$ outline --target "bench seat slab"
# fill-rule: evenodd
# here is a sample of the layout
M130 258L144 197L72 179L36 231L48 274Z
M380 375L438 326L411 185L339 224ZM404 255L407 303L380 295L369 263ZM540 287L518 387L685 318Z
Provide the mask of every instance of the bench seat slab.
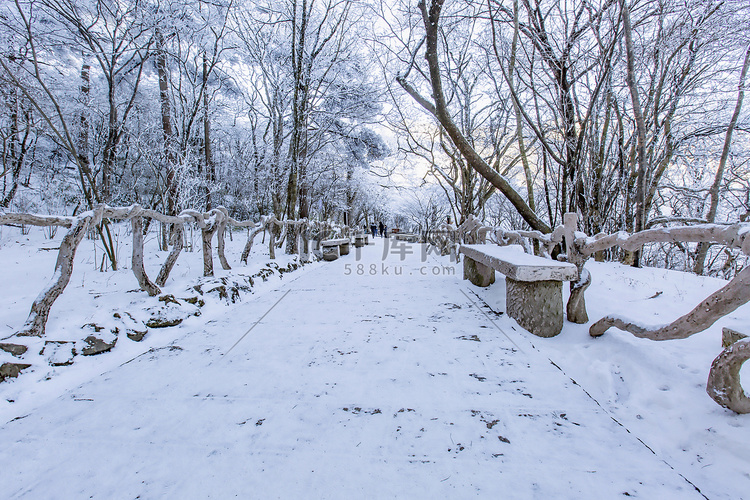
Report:
M563 306L562 281L551 280L530 282L524 281L518 281L506 276L506 309L509 316L517 321L519 325L533 334L540 337L554 337L560 333L563 325Z
M344 244L349 243L350 240L347 238L339 238L337 239L330 239L321 241L321 245L324 246L329 246L340 245Z
M524 253L522 247L515 245L508 246L488 245L481 245L461 245L460 252L476 261L492 268L517 281L532 281L549 280L574 281L578 278L576 265L554 261L545 258Z

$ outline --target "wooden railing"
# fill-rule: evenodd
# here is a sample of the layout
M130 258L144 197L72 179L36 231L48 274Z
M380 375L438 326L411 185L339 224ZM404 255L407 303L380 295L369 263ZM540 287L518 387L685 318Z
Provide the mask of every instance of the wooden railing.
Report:
M349 235L351 229L326 222L303 220L280 220L272 215L262 217L260 221L238 221L230 217L226 209L219 207L208 212L186 210L174 217L136 205L125 207L110 207L102 204L95 209L75 216L63 216L0 212L0 225L11 225L56 226L68 229L60 244L53 278L35 300L25 324L15 335L20 336L43 336L51 307L69 283L78 246L89 229L95 227L104 219L131 222L133 241L131 268L141 288L153 297L161 293L160 286L164 286L182 250L185 224L196 224L201 231L204 276L214 276L212 241L216 235L218 257L223 269L231 269L225 254L225 234L228 226L248 228L249 235L240 260L246 264L255 237L262 232L269 229L269 257L275 260L275 250L285 238L299 237L298 246L299 254L312 238L319 240L334 235ZM170 244L172 248L154 282L148 277L143 264L143 217L164 223L172 227ZM279 239L275 238L274 225L280 229Z
M570 284L570 296L566 307L568 320L575 323L583 324L589 321L586 309L584 294L591 282L591 275L585 267L586 261L595 253L617 246L628 251L635 251L650 243L676 243L703 242L720 244L750 256L750 222L727 225L707 224L649 229L633 234L625 232L588 236L578 230L578 218L574 212L564 215L564 223L547 234L536 231L511 231L485 225L471 216L458 227L445 224L429 236L430 242L440 247L443 254L457 255L456 248L460 243L473 243L520 244L530 253L535 240L541 255L551 257L556 246L560 251L556 259L575 264L578 270L578 279ZM593 323L588 330L592 337L599 337L613 326L641 338L659 341L685 338L706 330L718 320L750 301L750 266L735 275L724 287L712 294L688 313L669 324L649 328L623 317L608 315ZM740 413L750 413L750 400L740 387L739 372L742 363L750 358L750 338L739 341L728 347L713 362L707 388L709 395L720 405Z

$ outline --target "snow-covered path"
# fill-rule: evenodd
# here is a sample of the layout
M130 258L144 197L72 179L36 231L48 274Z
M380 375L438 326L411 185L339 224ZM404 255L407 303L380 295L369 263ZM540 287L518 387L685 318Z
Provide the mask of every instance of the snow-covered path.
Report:
M617 422L531 343L534 339L516 329L515 322L489 310L461 277L460 265L452 272L430 256L389 254L384 261L381 242L356 254L297 273L276 289L227 309L224 317L207 322L173 344L146 353L86 383L24 417L0 427L1 496L15 498L513 498L703 498L693 486Z

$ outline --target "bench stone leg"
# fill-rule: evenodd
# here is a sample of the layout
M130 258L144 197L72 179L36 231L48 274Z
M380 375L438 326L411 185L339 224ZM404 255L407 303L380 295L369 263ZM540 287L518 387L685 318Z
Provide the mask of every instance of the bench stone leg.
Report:
M323 260L327 261L333 261L339 259L339 245L333 246L326 246L322 247Z
M564 319L563 314L562 281L547 281L525 282L517 281L506 277L506 307L508 315L516 320L520 326L539 337L553 337L559 334L562 328Z
M350 252L350 243L344 243L339 246L340 250L340 255L348 255Z
M463 262L464 278L469 280L474 285L482 287L486 287L495 282L495 273L494 269L468 257L464 256Z
M356 237L355 240L354 244L355 248L360 248L366 245L364 237Z

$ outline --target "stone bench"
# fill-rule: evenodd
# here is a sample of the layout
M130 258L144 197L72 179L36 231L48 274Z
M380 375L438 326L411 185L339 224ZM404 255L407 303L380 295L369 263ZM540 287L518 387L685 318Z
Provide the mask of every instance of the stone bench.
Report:
M369 239L367 234L358 234L360 235L355 235L354 240L354 245L356 248L360 248L369 244Z
M341 238L339 239L330 239L321 241L321 250L323 255L323 259L327 261L337 260L340 255L347 255L350 251L350 240L347 238Z
M525 253L521 246L473 245L461 245L459 252L464 254L464 277L477 286L486 287L495 282L495 270L506 276L506 309L509 316L515 319L523 328L540 337L553 337L560 333L563 325L563 312L562 281L573 281L577 279L577 267L572 264L559 262Z
M403 241L411 243L419 243L420 236L415 234L409 233L391 233L391 237L395 238L398 241Z

